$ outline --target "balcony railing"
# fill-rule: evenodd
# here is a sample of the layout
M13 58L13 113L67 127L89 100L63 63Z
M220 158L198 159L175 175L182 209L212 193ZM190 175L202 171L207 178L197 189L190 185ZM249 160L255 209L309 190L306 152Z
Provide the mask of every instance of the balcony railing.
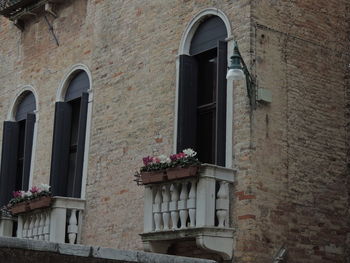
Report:
M202 166L198 177L171 181L155 184L145 185L144 210L144 233L140 234L145 245L145 249L155 252L166 253L166 251L160 251L159 246L163 248L168 246L185 238L192 238L196 240L197 246L205 249L210 250L222 255L224 259L229 259L232 257L233 243L233 232L232 223L230 219L230 195L234 179L234 170L212 165Z
M40 13L45 12L55 17L57 16L54 6L61 3L67 2L67 0L0 0L0 15L4 16L13 21L14 21L15 25L23 29L25 21L30 20L34 17L38 16Z
M27 6L35 3L39 1L33 0L0 0L0 15L2 15L6 17L10 17L15 15L18 13L19 13L24 10Z
M53 242L74 244L79 243L80 233L82 222L82 215L85 208L85 201L77 198L53 197L52 205L48 208L38 209L17 215L17 226L16 237L20 238L42 240ZM2 217L0 221L0 235L7 236L12 236L13 230L13 222L15 218Z

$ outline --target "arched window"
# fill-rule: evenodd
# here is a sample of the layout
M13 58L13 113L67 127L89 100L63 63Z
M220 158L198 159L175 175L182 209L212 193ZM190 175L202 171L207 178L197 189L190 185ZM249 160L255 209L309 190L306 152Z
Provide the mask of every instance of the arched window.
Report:
M33 142L34 129L36 118L35 114L36 106L35 98L33 93L29 91L24 91L18 98L15 104L16 105L16 109L14 113L14 121L5 121L3 131L2 154L1 161L0 184L0 205L6 205L12 196L12 191L21 190L28 190L30 174Z
M80 198L82 185L82 178L84 159L84 153L86 133L86 129L88 102L88 90L90 86L88 75L85 71L80 70L75 72L68 84L64 97L64 101L56 102L55 115L53 142L50 183L52 187L53 195Z
M227 44L225 40L227 37L227 31L224 22L217 16L211 15L199 24L192 38L189 49L189 55L180 55L178 110L177 150L180 151L185 148L194 148L198 153L199 159L203 162L225 166L226 123L226 83L227 61Z

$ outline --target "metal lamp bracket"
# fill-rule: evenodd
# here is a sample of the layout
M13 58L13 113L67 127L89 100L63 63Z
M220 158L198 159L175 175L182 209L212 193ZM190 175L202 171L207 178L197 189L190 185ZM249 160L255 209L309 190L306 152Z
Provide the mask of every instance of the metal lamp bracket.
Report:
M48 2L46 3L45 4L45 12L51 15L55 18L57 18L57 14L54 10L54 5L52 3Z

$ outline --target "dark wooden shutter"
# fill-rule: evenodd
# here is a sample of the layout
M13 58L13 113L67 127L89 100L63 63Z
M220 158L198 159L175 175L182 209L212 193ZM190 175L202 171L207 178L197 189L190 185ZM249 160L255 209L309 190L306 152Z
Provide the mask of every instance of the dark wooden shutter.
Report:
M218 54L217 73L217 96L216 119L216 131L215 160L215 164L222 166L225 166L226 146L226 103L227 83L226 79L227 65L227 43L223 41L219 41L217 50Z
M68 103L64 102L57 102L55 110L55 118L53 140L52 154L51 167L51 173L50 182L53 195L58 196L66 196L66 188L68 176L69 147L70 143L71 119L72 112L71 107Z
M195 58L190 56L184 55L180 55L179 86L178 109L178 118L177 141L177 150L178 152L186 148L195 148L196 142L197 109L197 63Z
M81 193L82 179L84 160L85 141L86 135L87 109L88 111L88 93L82 93L80 108L79 123L78 133L77 150L77 152L75 170L73 184L73 192L72 197L80 198Z
M24 146L24 157L23 170L22 185L22 189L24 190L28 190L29 184L30 170L31 166L32 148L33 143L34 127L36 119L36 115L32 113L28 113L26 119L25 133Z
M2 154L1 159L0 184L0 206L6 205L12 196L12 191L15 190L16 179L17 167L18 142L19 130L19 126L17 122L13 122L5 121L3 129Z

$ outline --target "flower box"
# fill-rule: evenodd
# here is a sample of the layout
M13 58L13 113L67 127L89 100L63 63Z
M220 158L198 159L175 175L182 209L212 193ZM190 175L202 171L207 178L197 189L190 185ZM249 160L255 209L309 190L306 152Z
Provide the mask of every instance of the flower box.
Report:
M168 168L166 171L168 180L172 180L196 176L198 171L198 166L190 166L188 167L180 167Z
M23 202L16 204L9 208L9 209L13 215L14 215L26 212L26 211L30 210L29 208L29 204L26 202Z
M143 184L148 184L153 183L162 182L167 180L166 173L162 171L153 171L149 172L141 172L141 179Z
M135 172L137 173L133 175L137 178L133 181L136 181L139 186L141 181L143 185L153 183L163 182L168 180L168 179L172 180L180 178L192 177L197 175L198 170L201 163L196 156L197 154L195 151L189 148L184 150L177 154L172 154L169 156L161 155L157 157L148 156L143 158L143 162L144 166L140 168L140 172Z
M38 209L43 208L50 207L52 198L50 197L52 196L46 196L35 199L34 199L29 202L30 210Z
M49 207L51 204L51 200L52 200L51 196L45 196L35 199L31 200L22 202L16 204L11 207L10 208L11 213L14 215L22 213L31 211L37 209Z

